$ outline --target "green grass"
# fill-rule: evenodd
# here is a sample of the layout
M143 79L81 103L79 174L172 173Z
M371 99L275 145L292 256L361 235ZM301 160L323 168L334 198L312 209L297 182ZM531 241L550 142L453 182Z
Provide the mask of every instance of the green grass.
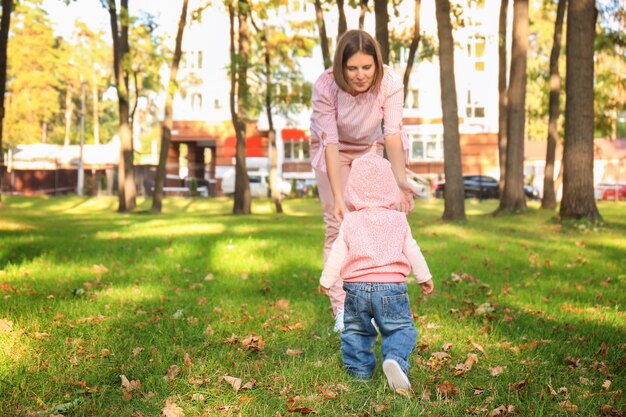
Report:
M342 370L339 336L331 331L333 323L328 301L316 292L321 263L323 228L318 200L286 200L284 215L273 215L269 201L255 199L253 216L230 216L231 201L224 199L166 199L163 215L116 213L117 200L68 197L51 199L6 197L0 213L0 415L129 416L159 416L167 404L175 403L188 416L289 416L314 412L322 416L486 416L501 406L514 406L525 416L570 416L623 415L626 383L626 203L599 203L605 222L599 227L580 222L558 223L555 214L532 207L523 215L492 217L496 202L466 201L467 222L447 224L440 221L442 201L419 201L409 220L435 278L436 292L430 298L420 298L417 284L409 287L416 324L420 334L409 375L415 392L408 398L391 392L379 368L369 383L354 382ZM456 376L454 366L465 362L470 353L479 359L469 370ZM242 388L236 391L223 376L241 378ZM132 389L122 387L122 374L133 384ZM148 209L150 201L143 201L140 209Z

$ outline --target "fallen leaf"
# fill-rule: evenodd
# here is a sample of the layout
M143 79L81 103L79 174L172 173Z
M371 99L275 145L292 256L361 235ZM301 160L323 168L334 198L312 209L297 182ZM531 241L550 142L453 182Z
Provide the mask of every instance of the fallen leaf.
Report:
M214 275L212 273L208 273L204 278L205 281L212 281L214 279Z
M183 409L173 402L170 402L170 400L166 400L166 406L162 409L161 414L165 416L166 417L185 417L185 415Z
M174 381L180 372L180 368L176 365L171 365L169 368L166 376L164 376L164 379L171 381L170 382Z
M473 390L473 394L476 395L482 395L480 394L484 393L485 389L481 387L474 387Z
M201 402L205 400L205 396L204 395L199 393L194 393L191 398L193 401L197 401Z
M241 387L243 381L239 378L233 377L232 376L224 375L222 378L231 385L234 390L238 392Z
M252 379L249 381L240 388L243 390L247 390L251 389L255 386L257 382L255 379Z
M478 363L478 357L477 355L472 353L468 353L466 360L464 363L464 367L465 366L467 370L470 370L472 368L475 363Z
M610 347L609 346L608 344L604 343L602 343L600 347L596 353L596 355L600 356L604 356L603 357L607 355Z
M528 386L528 381L525 379L515 383L509 383L509 390L520 390L526 386L527 384Z
M190 357L186 351L184 354L184 363L186 367L190 370L193 369L194 365Z
M132 350L133 357L135 357L135 358L144 351L144 348L140 347L137 347Z
M558 404L567 411L571 411L574 412L578 411L578 406L574 404L567 400L560 403Z
M304 353L303 352L302 350L292 349L287 349L287 355L292 356L300 356Z
M449 398L453 396L455 396L459 394L459 392L458 388L448 381L444 381L442 384L437 386L437 392L444 398Z
M246 349L261 352L264 350L266 344L265 343L262 336L254 336L252 335L245 338L241 341L241 343Z
M318 414L318 411L310 409L311 408L305 407L295 407L297 408L288 409L287 411L290 413L299 413L304 415L313 414Z
M503 406L498 407L490 412L488 415L489 417L500 416L504 416L514 414L520 414L521 410L515 406L510 404L509 405Z
M13 322L7 319L3 319L0 319L0 333L9 333L13 331Z
M447 352L453 347L453 343L447 343L442 346L442 350L445 352Z
M280 299L275 302L274 307L280 310L288 310L289 308L289 301L285 299Z
M333 399L337 397L337 393L334 392L324 387L318 387L318 391L325 397L329 399Z
M472 342L471 342L473 347L482 353L485 354L484 348L479 344Z
M492 376L496 376L500 374L504 371L504 367L502 366L497 366L490 369L490 373Z
M608 391L612 383L610 380L605 380L600 388L604 391Z

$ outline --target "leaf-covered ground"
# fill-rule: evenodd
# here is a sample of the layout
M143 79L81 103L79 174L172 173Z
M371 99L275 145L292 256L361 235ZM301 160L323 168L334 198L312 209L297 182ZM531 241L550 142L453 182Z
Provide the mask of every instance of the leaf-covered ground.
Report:
M0 416L299 416L625 416L626 357L626 203L599 203L605 224L557 223L555 213L542 211L533 205L526 214L492 218L496 202L466 201L467 223L441 223L442 201L419 201L409 220L435 278L436 293L424 299L415 283L409 287L416 325L420 334L409 375L414 390L406 397L390 391L379 368L370 383L355 382L342 371L339 336L331 331L333 323L328 301L316 292L321 263L323 228L318 200L286 200L284 215L272 215L270 202L254 200L254 216L230 216L231 201L223 199L167 199L164 214L116 214L116 200L67 197L53 199L2 197L6 207L0 209Z

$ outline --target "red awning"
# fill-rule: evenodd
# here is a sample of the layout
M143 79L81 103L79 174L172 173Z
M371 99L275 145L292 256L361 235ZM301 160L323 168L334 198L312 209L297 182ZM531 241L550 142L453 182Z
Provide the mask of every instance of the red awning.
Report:
M283 141L295 140L299 140L303 139L306 140L310 140L310 136L308 135L308 131L302 129L290 128L285 128L287 129L282 129L281 134Z
M259 157L263 156L263 141L265 138L258 136L254 136L246 138L246 157ZM236 154L236 136L231 136L226 138L224 142L223 149L223 155L226 157L234 157Z

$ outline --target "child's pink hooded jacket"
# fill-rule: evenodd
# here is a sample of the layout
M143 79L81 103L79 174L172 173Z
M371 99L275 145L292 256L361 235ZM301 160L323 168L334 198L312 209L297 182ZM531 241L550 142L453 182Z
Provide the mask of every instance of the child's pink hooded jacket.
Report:
M373 153L369 153L353 161L346 188L346 202L350 212L345 215L337 238L328 256L320 281L321 286L330 288L335 281L341 278L347 282L404 282L411 269L418 283L425 282L432 278L428 267L419 247L413 238L405 214L394 209L399 190L389 162L383 158Z

